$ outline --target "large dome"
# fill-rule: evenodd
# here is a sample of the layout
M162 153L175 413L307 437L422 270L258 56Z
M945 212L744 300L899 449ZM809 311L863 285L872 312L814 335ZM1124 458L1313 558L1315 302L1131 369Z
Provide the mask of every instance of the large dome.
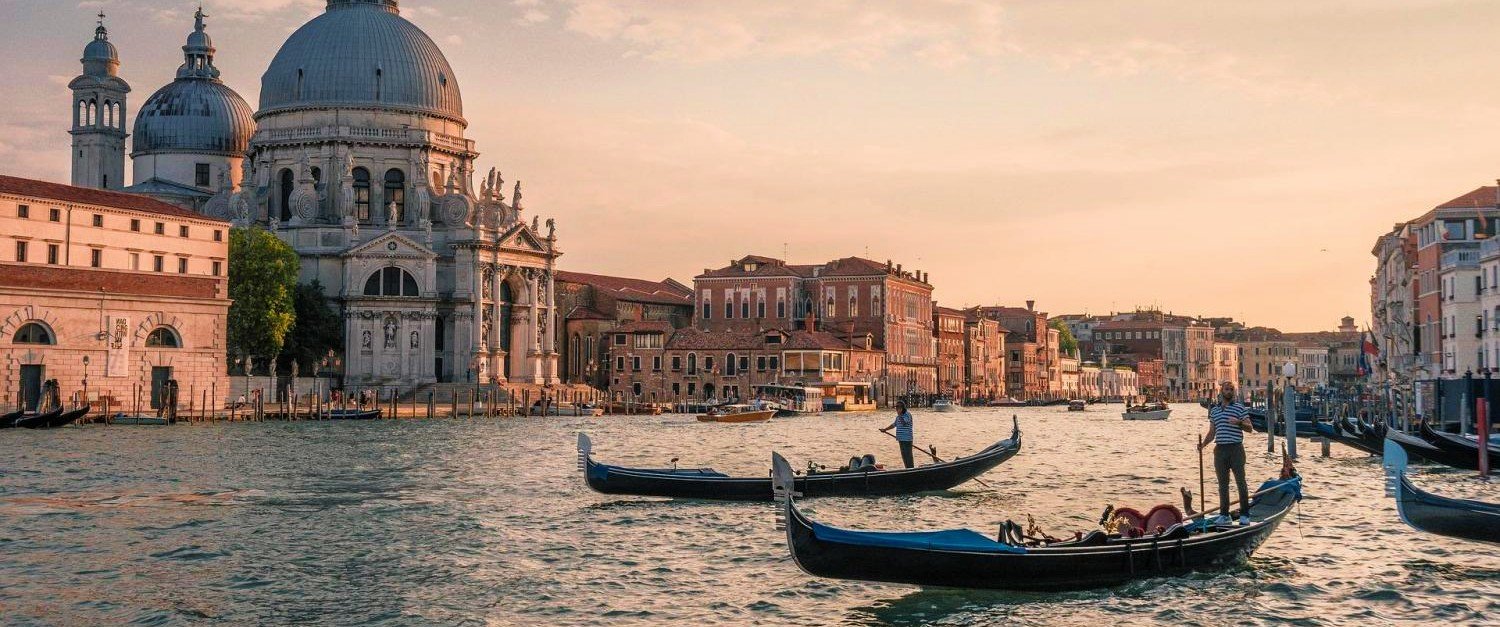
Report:
M147 100L138 113L134 126L133 155L164 152L200 152L241 156L245 154L255 127L252 109L238 94L217 80L189 79L180 78L160 89Z
M460 90L449 63L435 43L415 25L400 16L394 0L329 0L326 12L299 28L283 45L262 77L259 116L278 111L306 107L364 107L416 111L463 122Z

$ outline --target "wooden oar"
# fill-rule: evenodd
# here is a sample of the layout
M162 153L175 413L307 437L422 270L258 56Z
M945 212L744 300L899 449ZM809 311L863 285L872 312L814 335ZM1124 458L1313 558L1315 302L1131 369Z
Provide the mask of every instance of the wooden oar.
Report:
M917 447L913 441L913 447L923 452L933 459L935 463L948 463L939 457L933 451L923 448ZM972 480L987 488L993 490L994 488L982 480L975 476ZM880 431L891 437L900 441L897 436L887 431Z

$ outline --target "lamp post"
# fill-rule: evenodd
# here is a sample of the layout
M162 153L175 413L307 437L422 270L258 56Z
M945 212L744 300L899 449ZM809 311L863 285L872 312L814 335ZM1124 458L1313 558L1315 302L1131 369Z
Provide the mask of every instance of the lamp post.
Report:
M1286 380L1284 389L1283 408L1283 416L1286 438L1285 451L1292 459L1296 459L1296 422L1295 418L1296 408L1296 393L1294 382L1297 372L1296 362L1288 360L1283 366L1282 373ZM1268 430L1270 430L1270 425L1268 420Z
M82 382L83 392L83 401L86 406L89 402L88 389L88 368L90 361L89 355L82 355L82 362L84 369Z

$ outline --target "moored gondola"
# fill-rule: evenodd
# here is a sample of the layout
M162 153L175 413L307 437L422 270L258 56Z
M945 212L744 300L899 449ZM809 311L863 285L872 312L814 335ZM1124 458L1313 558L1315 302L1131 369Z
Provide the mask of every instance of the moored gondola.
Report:
M1359 428L1349 418L1339 418L1329 422L1318 422L1313 425L1318 434L1356 449L1380 456L1383 451L1383 439L1372 435L1368 436L1364 433L1355 429Z
M902 468L879 470L869 463L852 470L817 472L796 476L797 489L808 496L871 496L905 494L949 489L976 478L1014 456L1021 448L1021 432L1014 418L1012 436L969 456L909 469ZM601 493L612 494L739 501L769 501L772 496L772 481L769 475L758 477L732 477L709 468L680 468L658 469L631 468L602 464L591 459L591 441L586 434L580 433L578 439L578 464L589 487Z
M1405 523L1417 530L1449 537L1500 544L1500 505L1471 500L1443 497L1418 489L1406 475L1407 456L1404 448L1395 442L1387 442L1383 463L1387 473L1387 494L1395 498L1399 515Z
M798 509L790 466L778 455L772 455L777 484L778 511L785 526L788 545L795 562L806 573L819 577L942 587L975 588L1033 591L1053 591L1095 588L1120 584L1133 580L1225 567L1244 560L1269 537L1300 495L1300 479L1269 483L1260 490L1250 509L1251 524L1242 526L1174 525L1152 535L1130 538L1094 531L1073 540L1045 543L1001 542L969 529L917 532L862 531L837 528L813 521Z
M89 412L89 407L82 407L63 412L56 417L48 421L42 428L55 428L65 426L79 420Z
M59 418L63 413L61 407L50 411L26 415L16 419L12 426L33 429L45 428L50 422Z
M1477 439L1471 440L1461 435L1433 430L1426 422L1420 424L1420 436L1429 443L1438 448L1458 456L1468 456L1473 462L1476 469L1478 464L1479 446ZM1490 468L1500 468L1500 446L1492 445L1487 447Z
M370 409L366 410L356 409L338 409L324 412L323 417L330 420L373 420L381 417L381 411L377 409Z
M1476 470L1478 466L1477 454L1472 456L1460 454L1441 449L1421 438L1396 430L1387 430L1386 439L1396 443L1411 457L1461 469Z
M25 414L24 411L17 411L1 415L0 416L0 429L9 428L14 427L14 422Z

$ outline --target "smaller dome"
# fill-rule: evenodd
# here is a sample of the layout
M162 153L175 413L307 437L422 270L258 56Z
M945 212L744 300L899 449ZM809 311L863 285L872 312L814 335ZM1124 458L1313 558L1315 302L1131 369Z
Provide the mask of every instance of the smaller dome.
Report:
M95 39L86 45L82 59L85 61L118 61L118 52L115 46L106 39Z
M206 32L200 31L195 31L188 36L185 47L191 48L212 49L213 45L211 38Z
M138 113L134 125L133 155L168 152L198 152L244 156L256 126L250 106L234 91L219 81L193 78L179 78L160 89L147 100Z
M108 32L102 22L102 13L101 20L96 30L95 38L86 45L81 61L84 66L84 74L97 77L114 76L119 64L119 55L117 49L108 39Z

